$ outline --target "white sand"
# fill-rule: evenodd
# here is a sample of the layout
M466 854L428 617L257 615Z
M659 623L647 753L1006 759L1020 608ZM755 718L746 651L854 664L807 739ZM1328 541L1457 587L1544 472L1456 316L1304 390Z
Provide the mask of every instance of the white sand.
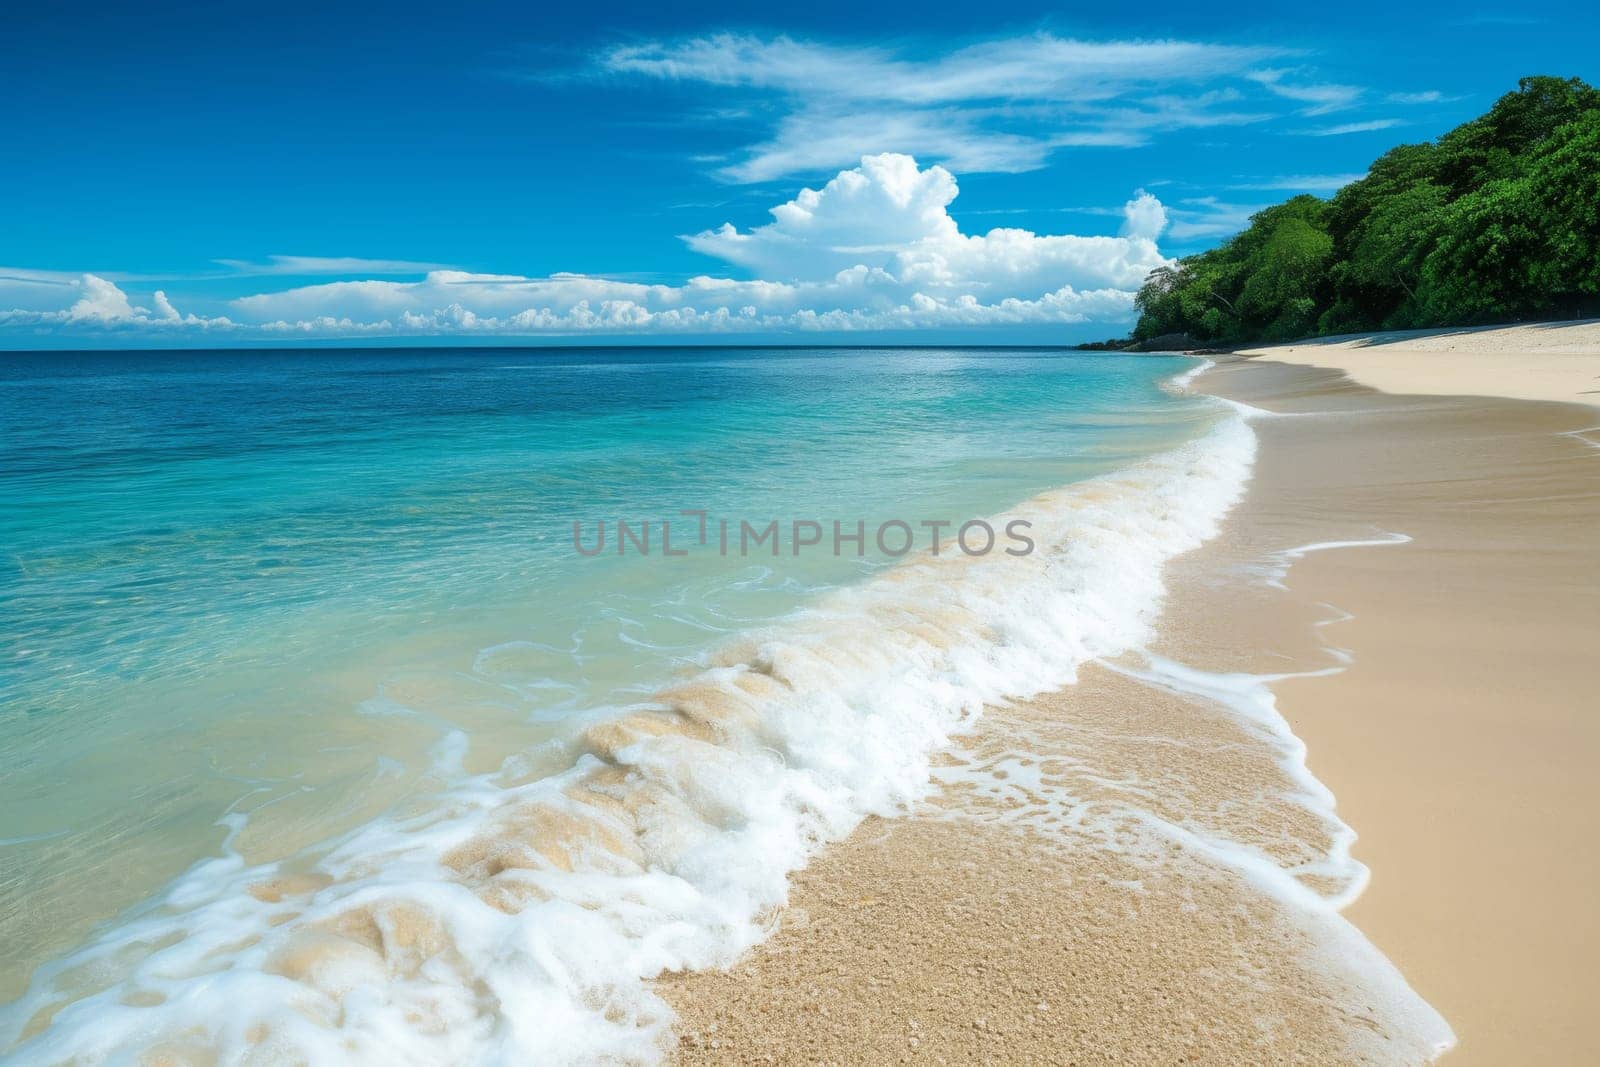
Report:
M1262 356L1280 362L1340 370L1361 384L1394 394L1499 396L1518 399L1558 401L1600 406L1600 319L1500 327L1347 335L1241 350L1240 355Z
M1255 421L1261 445L1248 495L1212 542L1169 563L1158 656L1224 677L1275 676L1276 710L1309 749L1307 771L1331 788L1373 881L1344 914L1451 1025L1461 1042L1448 1064L1600 1063L1592 1006L1600 997L1600 915L1589 901L1600 878L1599 718L1592 713L1592 651L1600 634L1600 467L1577 435L1591 416L1572 407L1494 399L1390 397L1350 384L1338 371L1282 366L1276 350L1259 362L1221 358L1198 386L1262 409L1316 416ZM1328 823L1298 802L1262 720L1092 664L1062 691L993 708L940 760L935 794L905 818L869 821L795 874L770 938L731 968L669 975L656 986L679 1013L677 1063L1343 1063L1422 1060L1412 1027L1391 1025L1366 943L1316 926L1181 837L1151 839L1140 830L1182 824L1288 866L1329 852ZM1262 568L1294 545L1387 538L1393 530L1410 542L1308 553L1269 585ZM1517 391L1511 356L1473 383L1502 393ZM1460 357L1384 349L1398 360L1459 372Z

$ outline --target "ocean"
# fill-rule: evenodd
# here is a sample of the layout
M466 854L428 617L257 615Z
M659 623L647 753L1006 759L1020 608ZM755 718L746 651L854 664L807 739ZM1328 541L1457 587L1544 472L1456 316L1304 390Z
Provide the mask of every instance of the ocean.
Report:
M988 703L1070 683L1077 665L1143 641L1160 608L1162 563L1208 537L1247 479L1255 438L1234 408L1172 387L1196 360L1011 349L602 349L17 353L0 356L0 672L0 1000L0 1051L46 1062L129 1049L262 1049L296 1059L407 1062L651 1058L669 1018L646 981L659 972L723 964L759 940L791 870L869 813L895 814L927 790L930 757Z

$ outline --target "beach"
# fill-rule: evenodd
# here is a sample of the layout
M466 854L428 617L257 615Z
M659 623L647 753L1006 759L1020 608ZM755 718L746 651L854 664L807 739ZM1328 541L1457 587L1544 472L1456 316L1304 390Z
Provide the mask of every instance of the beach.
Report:
M1590 998L1594 724L1583 714L1597 610L1595 411L1575 404L1375 392L1336 370L1244 356L1201 360L1034 351L705 351L642 360L634 354L394 353L317 364L318 391L297 383L300 357L89 364L75 373L142 397L152 447L129 456L40 429L80 382L46 359L13 367L18 499L57 485L48 507L17 509L18 574L28 585L29 775L0 776L16 801L18 875L7 880L4 1048L29 1062L288 1060L639 1062L1421 1062L1593 1057L1580 1011ZM689 500L720 516L981 516L1028 548L877 553L722 553L712 535L687 556L580 553L568 516L605 516L618 486L658 517ZM185 410L249 388L295 401L249 407L247 448ZM342 418L350 379L373 404L433 433L428 445ZM368 515L342 484L394 477L393 513ZM295 547L341 543L352 523L371 524L358 549L403 531L399 554ZM324 432L300 464L278 465L310 409ZM242 486L257 523L219 522L212 501ZM645 397L700 418L643 422L630 412ZM193 629L186 607L198 595L230 605ZM112 582L129 544L139 545L137 584ZM92 632L116 658L68 659ZM566 447L575 411L591 429L586 452ZM318 608L286 627L280 608L298 596ZM165 502L155 530L131 481ZM149 793L152 771L178 787Z
M987 705L1055 690L1088 661L1147 641L1168 559L1205 542L1247 483L1256 438L1236 412L1166 384L1198 365L1181 357L1068 356L1059 350L703 349L670 350L412 350L19 357L0 367L0 433L13 460L0 475L12 580L0 595L0 618L18 651L0 786L8 864L0 894L0 1049L40 1064L121 1058L415 1062L654 1062L673 1039L672 1016L650 982L662 973L726 968L763 939L789 893L788 875L872 815L895 815L925 795L933 756ZM85 387L121 399L84 409Z
M903 819L872 819L798 873L769 940L728 970L675 975L657 984L677 1012L681 1062L1421 1062L1449 1051L1449 1062L1588 1062L1600 1052L1584 1010L1599 990L1590 965L1600 937L1590 901L1597 820L1592 650L1600 630L1600 457L1589 385L1600 366L1585 327L1558 327L1536 336L1566 339L1560 383L1519 372L1518 350L1532 330L1472 333L1473 356L1344 342L1221 360L1194 387L1250 406L1260 449L1248 491L1215 538L1170 563L1158 638L1143 653L1085 665L1074 686L989 710L938 762L935 792ZM1351 379L1412 389L1382 393Z
M706 4L593 14L572 5L500 4L472 19L429 4L291 18L96 4L21 6L2 82L16 100L0 185L17 205L0 264L0 1067L642 1067L741 1064L1600 1064L1600 845L1600 91L1586 71L1600 28L1562 8L1213 11L1180 3L1101 9L822 5L750 19Z
M1355 382L1392 394L1477 396L1588 404L1600 403L1600 371L1594 354L1600 350L1600 321L1590 320L1448 330L1415 330L1359 335L1334 336L1287 344L1241 349L1239 355L1266 357L1278 362L1340 370Z

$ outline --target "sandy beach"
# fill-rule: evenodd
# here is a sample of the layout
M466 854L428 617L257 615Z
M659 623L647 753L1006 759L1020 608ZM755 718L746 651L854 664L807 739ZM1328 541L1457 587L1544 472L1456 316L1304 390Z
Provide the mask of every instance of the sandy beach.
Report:
M1357 383L1392 394L1473 396L1600 404L1600 321L1585 320L1451 330L1418 330L1334 337L1240 350L1239 355L1266 357L1278 362L1340 370Z
M1383 347L1351 341L1270 351L1271 359L1224 359L1195 386L1255 407L1260 449L1248 495L1214 541L1172 563L1159 639L1143 654L1090 665L1062 691L989 711L940 761L934 794L906 818L871 820L799 872L768 941L727 971L670 976L657 985L678 1012L681 1062L1420 1062L1451 1050L1449 1062L1588 1062L1600 1055L1585 1009L1600 990L1591 965L1600 937L1590 898L1600 817L1592 656L1600 621L1600 452L1592 408L1526 399L1588 400L1600 363L1591 325L1468 334L1475 352L1451 351L1444 335ZM1557 337L1537 355L1548 374L1523 373L1518 352Z
M762 13L692 3L593 13L563 5L320 7L316 20L97 3L18 6L1 81L13 99L0 184L15 211L0 261L0 1067L639 1067L741 1064L1600 1065L1600 411L1600 21L1550 5L1209 8L1171 2L1063 13L1061 5L823 5Z

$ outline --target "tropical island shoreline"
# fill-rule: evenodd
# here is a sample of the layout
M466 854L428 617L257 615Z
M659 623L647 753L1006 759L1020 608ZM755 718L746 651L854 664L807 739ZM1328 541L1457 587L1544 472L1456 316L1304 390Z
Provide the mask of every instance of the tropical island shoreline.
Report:
M1172 562L1155 658L1216 679L1265 678L1250 727L1230 708L1127 662L1090 663L1074 686L986 714L936 771L937 793L904 818L870 820L793 876L791 897L767 941L729 970L667 976L657 986L678 1013L679 1062L1107 1061L1429 1060L1456 1044L1450 1062L1582 1061L1600 1054L1585 1008L1599 991L1590 966L1600 935L1586 892L1599 872L1581 843L1596 838L1600 795L1590 770L1600 749L1600 725L1577 704L1600 617L1600 473L1593 393L1578 387L1600 373L1595 325L1574 334L1529 328L1325 342L1217 360L1192 386L1249 407L1261 447L1247 495L1212 542ZM1373 880L1323 915L1296 918L1223 865L1171 842L1173 862L1142 866L1138 850L1034 819L1070 795L1078 813L1135 804L1159 821L1162 803L1119 794L1115 771L1175 789L1174 821L1237 803L1270 831L1254 844L1271 855L1278 835L1316 838L1286 809L1250 811L1277 772L1249 753L1277 714L1310 774L1330 788ZM1568 370L1532 388L1524 347L1555 332ZM1354 375L1389 384L1431 374L1434 396L1373 391ZM1395 368L1373 371L1364 361L1374 345ZM1166 767L1151 748L1183 754Z
M1232 355L1341 371L1360 384L1389 393L1496 397L1600 405L1600 370L1594 355L1600 351L1600 319L1485 326L1390 331L1311 337L1286 343L1243 345L1223 349L1207 348L1187 338L1156 338L1162 348L1116 348L1117 341L1079 348L1090 351L1151 351L1176 349L1192 355Z
M768 14L694 3L593 15L579 8L319 5L316 17L93 4L24 6L12 19L9 203L0 271L0 1067L866 1064L1600 1064L1600 848L1600 78L1600 23L1569 4L1110 8L822 5Z

